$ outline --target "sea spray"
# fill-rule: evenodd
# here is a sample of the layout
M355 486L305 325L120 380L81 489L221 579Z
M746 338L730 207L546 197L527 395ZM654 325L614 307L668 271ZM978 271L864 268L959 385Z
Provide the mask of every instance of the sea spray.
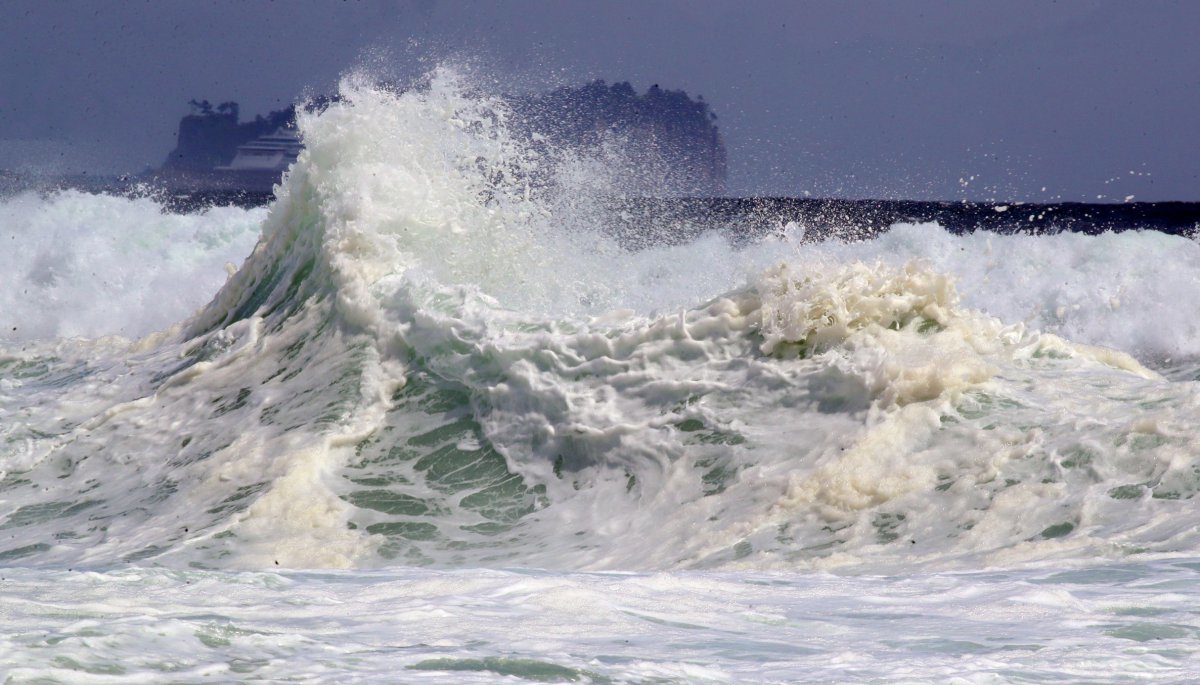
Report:
M175 325L202 307L227 277L226 264L239 265L257 240L265 210L216 207L190 215L169 214L154 197L128 198L66 190L44 194L29 192L0 198L0 238L4 245L0 265L4 278L0 294L0 341L8 342L113 335L135 338Z

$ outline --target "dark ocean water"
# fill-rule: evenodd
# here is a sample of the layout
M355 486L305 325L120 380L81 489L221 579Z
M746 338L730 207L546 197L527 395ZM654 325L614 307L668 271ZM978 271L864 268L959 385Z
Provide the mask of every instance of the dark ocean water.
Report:
M981 230L1005 234L1047 234L1070 232L1092 235L1135 230L1157 231L1171 235L1191 235L1200 229L1200 202L1050 203L840 199L772 197L722 197L718 198L608 198L604 201L615 216L621 217L616 229L628 244L643 245L690 241L710 228L720 228L741 240L751 240L772 234L790 222L806 227L813 239L871 237L899 223L936 223L951 233L962 234ZM164 206L175 212L190 213L212 206L230 205L246 208L265 206L273 202L274 194L248 191L175 192L165 189L159 195ZM106 188L106 192L126 192L118 186Z

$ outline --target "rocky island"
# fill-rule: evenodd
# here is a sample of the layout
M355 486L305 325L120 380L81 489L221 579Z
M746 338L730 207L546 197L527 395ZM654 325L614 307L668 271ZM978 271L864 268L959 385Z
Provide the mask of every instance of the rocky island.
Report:
M520 132L557 148L586 148L616 140L628 163L640 176L654 178L650 188L656 195L717 197L725 192L726 154L714 114L702 98L692 99L684 91L662 89L656 84L640 95L628 82L609 84L599 79L583 86L561 88L542 94L509 98ZM252 199L263 194L263 202L303 146L295 131L296 111L295 105L241 122L237 102L224 102L214 106L207 100L191 100L192 111L180 120L176 146L161 166L150 174L150 181L172 191L192 193L238 193ZM324 107L334 98L320 98L303 106Z

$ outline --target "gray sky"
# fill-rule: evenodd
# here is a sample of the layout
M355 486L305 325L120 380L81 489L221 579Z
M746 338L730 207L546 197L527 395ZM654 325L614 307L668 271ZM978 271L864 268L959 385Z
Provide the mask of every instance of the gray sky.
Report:
M957 0L762 2L522 0L483 3L428 0L342 2L62 2L7 0L0 7L0 168L31 165L56 171L125 172L159 164L173 145L175 130L190 98L239 101L243 118L283 106L303 93L330 92L339 74L368 62L400 77L418 73L440 59L468 60L497 81L499 92L527 91L599 78L631 81L640 91L654 83L704 96L717 114L730 156L730 192L742 194L1021 200L1200 200L1200 1L969 2Z

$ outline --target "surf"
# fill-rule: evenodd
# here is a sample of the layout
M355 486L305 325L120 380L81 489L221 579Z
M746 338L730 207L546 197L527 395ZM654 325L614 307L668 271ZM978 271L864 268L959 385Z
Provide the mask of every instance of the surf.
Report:
M1185 371L1197 351L1191 305L1167 295L1194 283L1200 252L1189 238L1150 233L1038 236L954 235L934 224L900 225L866 240L813 242L795 227L743 244L691 225L700 238L628 248L611 228L630 220L607 209L628 188L614 173L614 151L549 150L521 135L503 98L486 95L453 70L441 69L422 87L400 92L354 76L343 82L340 101L298 118L306 146L266 211L222 210L180 218L139 201L70 194L5 201L87 217L108 206L114 234L143 214L179 228L145 224L169 254L206 239L205 229L226 220L258 242L230 276L213 263L219 249L188 252L185 268L131 284L131 301L96 321L78 304L53 316L15 308L30 337L6 343L0 355L0 408L3 412L1 560L24 565L160 565L171 568L529 567L578 570L908 568L971 568L1048 559L1113 559L1195 550L1195 386ZM148 316L138 297L193 288L192 268L220 279L208 304L164 304L176 321ZM77 291L94 287L86 263L48 256ZM170 263L127 250L104 259Z

